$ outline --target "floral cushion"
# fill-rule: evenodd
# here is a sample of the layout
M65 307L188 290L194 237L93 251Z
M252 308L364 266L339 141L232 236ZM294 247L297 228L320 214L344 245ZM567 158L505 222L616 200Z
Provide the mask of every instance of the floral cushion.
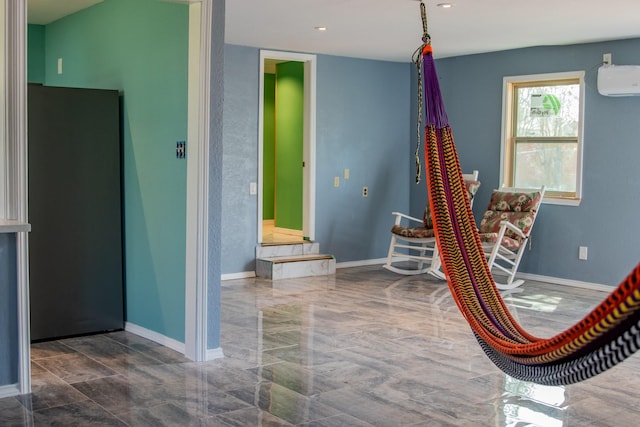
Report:
M391 232L397 235L410 238L430 238L435 236L434 230L423 227L417 227L413 228L409 227L405 227L398 225L393 225Z
M470 201L473 199L479 188L481 184L479 181L465 180L464 184L467 190L467 194ZM429 204L427 202L423 216L424 227L429 229L433 228L433 221L430 212Z
M520 248L522 244L522 240L504 236L501 243L501 246L505 247L510 250L514 251ZM494 244L497 242L499 233L486 233L480 234L480 238L481 242L486 243L490 243Z
M503 192L498 190L494 190L490 201L487 210L495 211L524 212L535 211L540 203L541 194L539 191L533 192L514 193L510 192Z
M498 233L500 229L500 222L506 221L511 223L519 228L526 234L529 232L533 224L537 208L540 202L541 196L541 192L519 193L502 192L494 190L486 212L484 214L480 222L479 231L481 234L488 233ZM505 236L516 240L520 240L519 236L511 231L507 230Z

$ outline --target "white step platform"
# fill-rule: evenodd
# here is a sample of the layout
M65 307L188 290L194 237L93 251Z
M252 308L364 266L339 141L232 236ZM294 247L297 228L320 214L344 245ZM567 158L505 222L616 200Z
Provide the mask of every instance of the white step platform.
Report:
M256 258L262 258L281 257L314 254L319 254L319 243L315 242L305 242L303 243L297 242L291 243L263 244L256 247Z
M266 278L273 280L291 278L314 276L331 275L335 274L336 264L335 259L332 255L322 254L319 253L319 244L314 242L306 242L304 243L270 245L264 245L256 247L256 276Z

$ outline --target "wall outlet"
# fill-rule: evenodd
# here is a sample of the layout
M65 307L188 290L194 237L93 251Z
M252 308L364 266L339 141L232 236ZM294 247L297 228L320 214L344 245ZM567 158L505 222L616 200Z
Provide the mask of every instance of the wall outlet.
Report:
M344 169L344 174L343 176L345 180L349 179L350 175L350 170L347 168Z
M603 59L602 61L603 65L612 65L612 54L610 53L607 53L603 54Z
M587 260L588 256L588 247L584 246L580 246L579 249L579 259L582 260Z
M368 186L367 188L366 186L362 188L362 197L368 197Z
M250 195L257 195L257 183L255 182L250 182L250 187L249 191Z

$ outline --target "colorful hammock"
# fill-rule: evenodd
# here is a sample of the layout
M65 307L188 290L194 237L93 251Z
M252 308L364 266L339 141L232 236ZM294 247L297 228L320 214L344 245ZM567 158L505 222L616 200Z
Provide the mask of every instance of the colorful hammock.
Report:
M604 301L575 325L553 337L544 339L528 334L514 319L508 310L496 286L486 260L466 193L452 133L443 104L426 24L426 12L421 2L424 34L423 44L414 56L424 85L425 135L425 153L427 184L436 238L448 284L455 301L485 353L502 371L515 378L547 385L571 384L595 376L629 357L640 347L640 263L629 275Z

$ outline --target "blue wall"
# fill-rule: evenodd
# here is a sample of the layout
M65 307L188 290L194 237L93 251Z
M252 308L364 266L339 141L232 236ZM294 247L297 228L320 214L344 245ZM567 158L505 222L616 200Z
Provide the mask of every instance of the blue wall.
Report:
M208 197L209 207L208 257L207 310L207 349L216 349L220 347L221 321L221 246L223 169L222 165L223 157L223 126L225 61L224 35L225 31L225 0L212 0L212 7L211 48L210 113L209 134L210 138L209 165L209 193Z
M221 265L223 274L255 270L255 249L257 242L257 197L249 195L249 182L257 182L258 166L258 119L259 87L259 50L255 48L230 45L224 45L224 107L223 130L222 185L222 232L221 246L222 260Z
M339 262L386 257L393 210L409 210L410 164L403 155L411 144L410 129L410 64L357 59L323 55L317 56L316 207L316 238L323 252L334 254ZM255 270L255 248L257 240L257 197L248 195L249 182L257 180L258 160L258 128L259 49L226 44L225 53L225 97L222 220L222 273L233 273ZM341 176L341 187L333 188L333 176ZM369 198L361 198L362 186L369 186ZM342 180L344 168L350 168L350 180Z
M389 231L393 223L392 211L407 211L409 207L410 164L404 155L411 145L410 112L410 80L412 64L356 59L332 56L319 56L317 75L317 143L316 236L322 251L334 254L338 262L364 260L386 257L390 238ZM333 176L341 176L345 168L350 168L350 180L341 180L340 188L333 188ZM368 186L369 196L365 199L361 195L363 186Z
M520 271L541 275L595 283L617 285L640 259L637 243L640 239L637 217L640 206L640 176L636 172L640 155L640 97L611 98L598 95L596 80L603 53L612 53L614 64L640 64L640 39L566 46L538 47L436 60L445 103L464 171L479 169L482 184L473 207L477 217L486 208L491 190L499 186L502 86L504 76L584 70L586 74L583 185L583 199L579 207L543 204L534 230L531 250L525 253ZM411 187L412 213L417 215L424 204L425 194L423 189ZM578 246L588 246L589 260L578 260Z
M175 157L175 142L186 140L187 128L188 10L188 5L152 0L108 0L45 26L46 85L117 89L123 92L123 151L126 320L184 343L185 296L186 161ZM63 74L57 74L57 58L63 58Z
M16 264L16 236L12 233L0 233L0 386L18 383L18 358L19 354L18 339L17 287Z

